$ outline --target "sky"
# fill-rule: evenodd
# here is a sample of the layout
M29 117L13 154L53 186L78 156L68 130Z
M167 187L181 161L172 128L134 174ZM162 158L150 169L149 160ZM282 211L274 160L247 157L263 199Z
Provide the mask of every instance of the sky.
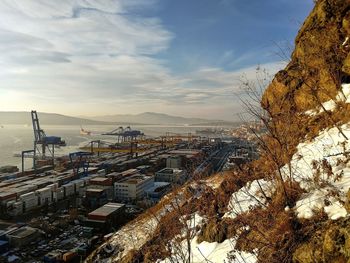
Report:
M76 116L91 116L121 114L135 114L145 112L156 112L188 117L197 117L235 121L242 108L239 98L242 92L240 81L243 76L254 79L257 67L266 68L272 75L285 65L285 61L278 53L280 48L289 50L302 23L313 7L313 0L115 0L62 0L58 1L36 0L1 0L0 7L0 111L29 111L33 109L43 112L52 112Z

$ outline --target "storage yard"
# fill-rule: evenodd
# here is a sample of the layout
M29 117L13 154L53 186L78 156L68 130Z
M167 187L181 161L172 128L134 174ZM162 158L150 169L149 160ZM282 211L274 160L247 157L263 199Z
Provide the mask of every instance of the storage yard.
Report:
M139 138L145 134L127 128L125 137L119 128L107 135L117 136L117 144L107 147L100 141L91 142L90 147L85 147L79 152L72 153L68 156L56 158L53 153L44 158L43 153L47 142L43 137L33 146L37 147L40 143L41 152L35 151L33 157L33 168L20 170L7 168L0 174L0 262L78 262L86 257L98 244L107 239L110 235L145 209L157 203L167 192L193 178L204 177L214 172L221 171L229 156L242 152L252 156L250 147L245 147L239 139L224 143L221 139L194 136L190 134L180 135L168 135L158 138ZM39 121L36 119L32 121L39 125ZM50 141L50 147L54 147ZM42 131L38 126L37 130Z

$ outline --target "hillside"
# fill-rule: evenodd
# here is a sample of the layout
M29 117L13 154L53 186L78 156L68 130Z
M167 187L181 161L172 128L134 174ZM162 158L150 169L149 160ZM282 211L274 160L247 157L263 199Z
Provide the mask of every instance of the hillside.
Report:
M110 122L105 122L73 117L58 114L50 113L43 113L39 112L38 115L41 124L48 125L100 125L115 124ZM30 112L0 112L0 125L15 124L31 124L32 123Z
M185 125L183 124L192 125L205 125L203 124L210 125L233 125L234 123L226 121L220 120L212 120L196 118L189 118L167 115L167 114L148 112L135 115L128 114L124 115L116 115L98 116L90 117L90 119L101 121L112 122L127 122L145 124L168 124Z
M225 174L220 174L190 182L163 198L161 202L121 229L88 258L86 262L156 262L160 263L181 262L227 262L263 263L292 262L296 263L327 262L341 263L350 261L350 118L350 1L338 0L317 0L313 10L302 26L295 40L295 49L286 68L278 72L263 94L260 104L266 113L258 116L265 125L267 133L260 138L260 158L255 161ZM106 253L106 247L114 247L113 252ZM248 88L255 90L254 84L250 83ZM259 112L250 107L252 114Z

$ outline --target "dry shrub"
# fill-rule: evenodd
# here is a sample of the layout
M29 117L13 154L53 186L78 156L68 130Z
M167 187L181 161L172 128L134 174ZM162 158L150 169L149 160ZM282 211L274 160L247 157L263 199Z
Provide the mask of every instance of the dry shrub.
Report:
M236 227L238 226L233 219L229 218L215 218L209 220L201 226L201 229L198 235L198 240L197 238L198 243L200 243L204 241L211 242L216 242L220 243L235 236L236 232L237 234Z
M123 256L123 261L121 262L126 263L139 263L143 262L143 260L140 252L136 250L130 250L124 258Z
M224 179L218 188L214 189L207 187L199 199L197 199L195 203L196 209L200 215L204 215L209 218L220 216L227 212L227 207L233 193L237 191L245 185L249 181L254 179L250 173L247 172L252 170L245 167L249 166L248 165L241 167L241 171L233 171L224 175Z
M259 207L237 216L231 223L236 230L237 242L235 249L239 251L246 251L252 253L258 252L258 256L259 262L290 262L292 253L291 253L298 244L301 237L299 231L302 225L296 219L293 211L283 209L286 202L284 192L278 188L272 197L270 204L266 207ZM286 182L285 188L293 205L303 192L297 183L293 182Z
M325 263L330 262L340 263L343 262L349 262L350 258L350 218L346 218L335 221L325 220L316 224L310 224L304 228L308 234L304 241L298 245L293 254L292 262L296 263L319 262Z

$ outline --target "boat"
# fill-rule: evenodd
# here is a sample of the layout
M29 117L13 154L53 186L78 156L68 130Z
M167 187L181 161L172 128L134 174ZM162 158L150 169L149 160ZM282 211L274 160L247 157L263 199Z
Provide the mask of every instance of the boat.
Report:
M198 130L194 131L197 133L195 134L206 135L213 135L218 134L218 130L216 129L211 128L207 128L202 130Z
M86 130L81 127L80 131L80 135L86 135L90 136L91 135L91 131Z

